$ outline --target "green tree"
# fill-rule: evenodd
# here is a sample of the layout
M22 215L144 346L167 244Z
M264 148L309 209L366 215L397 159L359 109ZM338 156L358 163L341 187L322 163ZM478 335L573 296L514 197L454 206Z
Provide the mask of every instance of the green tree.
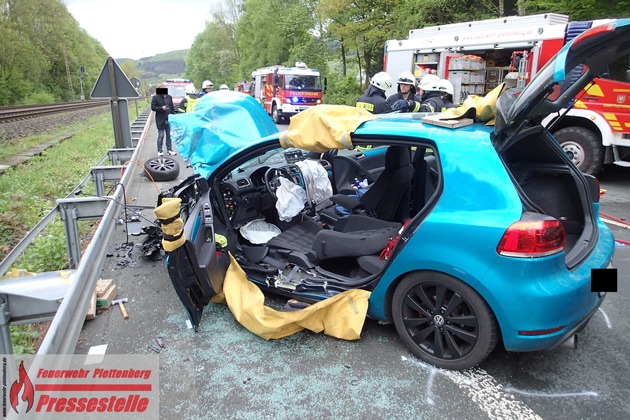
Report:
M0 48L2 53L0 59L0 86L4 91L0 96L0 104L30 102L47 94L50 100L61 100L76 99L80 88L79 77L79 68L83 66L91 68L97 61L103 62L107 55L101 45L80 28L61 0L2 0L0 4ZM88 74L88 81L94 81L99 74Z
M212 21L206 24L204 31L197 35L187 55L186 62L186 75L193 80L196 86L201 87L202 82L209 79L216 84L226 84L230 85L240 78L238 74L238 64L241 56L237 41L237 23L241 14L242 0L229 0L219 4L213 14Z
M279 64L286 65L292 65L297 61L303 61L312 68L316 66L316 57L320 48L313 40L313 34L316 29L314 9L315 2L304 0L245 0L243 4L243 14L239 20L237 28L237 38L242 57L240 65L240 75L248 77L254 69L266 66ZM312 53L307 55L306 49L310 46L316 46Z
M571 0L525 0L524 4L527 14L550 12L565 14L569 15L571 21L599 19L600 18L614 18L627 17L630 12L630 0L618 0L613 2L606 0L583 0L579 1Z

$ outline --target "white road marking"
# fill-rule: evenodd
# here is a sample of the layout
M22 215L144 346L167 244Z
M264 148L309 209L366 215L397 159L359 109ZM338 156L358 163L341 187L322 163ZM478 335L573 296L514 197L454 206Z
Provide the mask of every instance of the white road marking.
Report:
M596 392L590 391L577 392L561 393L550 393L530 391L520 390L509 386L504 388L505 391L512 393L530 396L551 398L572 397L588 396L595 397L599 396Z
M513 395L503 392L503 386L495 381L495 379L484 370L480 368L473 368L460 371L451 371L437 368L421 361L412 359L402 356L403 362L428 370L430 374L427 386L432 386L435 375L439 374L448 378L452 381L457 384L459 388L467 392L468 396L476 403L479 408L487 414L490 419L494 419L517 418L523 420L542 420L542 418L535 413L524 403L515 399ZM429 402L429 404L434 404L432 396ZM427 396L429 396L429 390L427 390Z
M612 325L606 313L600 308L597 309L603 314L606 324L609 329L612 329Z
M434 402L432 388L435 376L437 373L437 369L433 369L430 371L430 375L427 384L426 399L428 404L430 405L434 405Z

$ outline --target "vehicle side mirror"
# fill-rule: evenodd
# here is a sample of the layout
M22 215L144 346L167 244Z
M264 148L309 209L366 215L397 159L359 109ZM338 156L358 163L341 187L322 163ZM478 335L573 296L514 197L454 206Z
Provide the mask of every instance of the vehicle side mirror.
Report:
M323 85L322 93L327 93L327 77L324 77L324 87Z
M629 68L626 72L625 76L625 80L629 82L630 82L630 70Z
M274 76L274 85L276 85L276 87L279 83L279 76Z

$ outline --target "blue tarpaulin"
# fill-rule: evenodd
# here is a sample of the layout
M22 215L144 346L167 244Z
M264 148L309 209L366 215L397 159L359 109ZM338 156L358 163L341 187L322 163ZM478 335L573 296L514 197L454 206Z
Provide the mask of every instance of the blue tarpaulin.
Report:
M194 112L170 115L169 119L172 140L184 160L189 163L195 172L206 178L224 161L241 149L252 145L267 136L278 133L278 129L259 103L250 96L238 92L226 91L218 91L204 95L195 108Z

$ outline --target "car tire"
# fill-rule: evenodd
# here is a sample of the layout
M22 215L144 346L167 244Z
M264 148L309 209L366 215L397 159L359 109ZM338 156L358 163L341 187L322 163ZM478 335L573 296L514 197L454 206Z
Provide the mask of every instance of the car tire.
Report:
M172 158L168 157L155 157L146 161L144 165L145 170L155 182L171 181L179 177L180 169L178 162Z
M595 175L602 170L604 158L604 148L598 135L593 131L583 127L566 127L555 132L554 136L560 145L572 161L582 172Z
M437 272L416 272L406 276L395 289L392 301L392 314L395 326L400 337L416 356L429 363L441 368L457 370L469 368L478 365L492 352L498 341L498 327L495 317L488 305L472 288L456 278Z
M282 117L280 117L280 114L275 104L272 107L272 119L275 124L280 124L282 119Z

